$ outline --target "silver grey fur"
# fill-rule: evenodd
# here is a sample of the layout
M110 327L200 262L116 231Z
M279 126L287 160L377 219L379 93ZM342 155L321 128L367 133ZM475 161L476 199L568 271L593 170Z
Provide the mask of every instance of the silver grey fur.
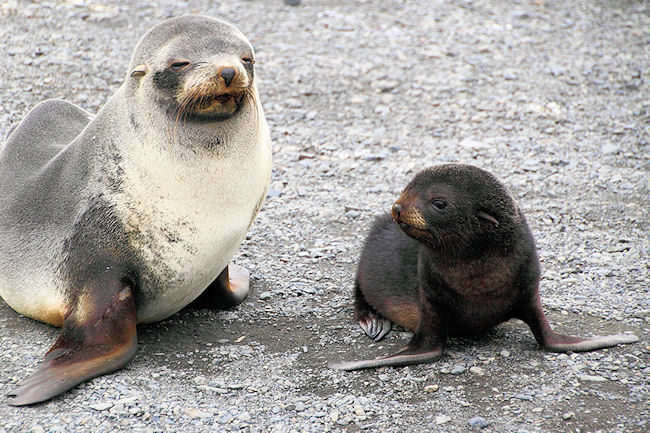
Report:
M236 62L243 55L252 55L252 47L237 29L219 20L195 15L167 20L144 35L135 50L126 80L95 117L73 105L59 100L48 100L35 107L9 135L0 153L0 263L0 295L21 314L51 323L57 311L65 312L71 289L63 268L74 246L69 244L83 223L83 217L98 207L116 217L107 230L124 232L111 241L129 243L118 247L136 251L141 283L135 293L139 321L159 320L177 311L197 296L219 273L231 258L265 197L270 175L270 138L254 82L249 95L235 116L216 122L193 122L185 117L175 118L169 108L172 96L161 93L152 82L154 72L164 69L171 58L188 57L209 65ZM142 77L131 77L132 67L146 63L148 72Z

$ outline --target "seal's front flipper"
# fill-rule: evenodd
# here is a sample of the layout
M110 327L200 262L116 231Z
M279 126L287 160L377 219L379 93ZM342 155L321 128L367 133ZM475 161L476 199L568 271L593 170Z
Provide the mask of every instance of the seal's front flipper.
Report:
M388 366L403 366L435 362L443 355L448 332L447 327L447 322L443 315L439 311L435 311L432 305L426 301L421 303L422 311L426 313L419 316L425 319L420 321L417 330L408 344L395 354L387 357L370 360L349 361L337 362L328 364L329 368L348 371L371 368L376 368Z
M248 294L250 285L250 274L246 268L230 263L211 284L190 304L190 308L228 309L242 302Z
M442 356L444 348L440 347L430 350L424 350L417 348L412 348L407 346L394 355L382 358L369 360L347 361L336 362L328 364L328 367L332 369L348 371L389 366L393 367L429 363L436 361Z
M49 399L87 380L120 368L129 362L135 354L137 345L136 324L136 310L131 290L132 286L127 280L113 278L105 275L84 289L65 318L59 338L46 354L42 362L32 374L18 384L16 388L8 394L10 405L18 406L38 403Z
M629 334L622 334L606 336L600 336L588 338L582 338L560 334L553 331L545 316L538 295L531 305L524 309L521 317L529 326L539 344L549 351L558 352L580 352L591 351L616 346L622 344L627 344L636 342L640 339L635 335Z

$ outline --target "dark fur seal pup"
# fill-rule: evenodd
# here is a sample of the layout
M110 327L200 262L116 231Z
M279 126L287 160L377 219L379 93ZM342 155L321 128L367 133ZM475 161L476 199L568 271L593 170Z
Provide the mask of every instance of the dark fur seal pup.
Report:
M414 335L408 344L395 355L379 359L332 363L329 367L343 370L406 365L431 362L441 357L448 336L469 336L479 334L511 318L521 319L529 325L537 341L548 350L559 352L593 350L638 341L635 335L617 335L585 339L558 334L551 329L543 312L538 292L540 267L532 234L524 217L501 183L486 171L469 165L447 164L424 170L415 176L392 208L392 219L388 216L380 217L371 229L362 252L355 285L355 318L370 337L379 340L389 331L393 322L413 331Z
M164 21L142 36L134 52L125 82L95 116L65 101L51 100L38 104L10 134L0 152L0 295L17 312L63 329L38 369L9 393L11 405L24 405L44 401L88 379L123 367L136 352L136 323L156 322L173 314L198 297L214 305L228 306L240 302L248 292L248 271L229 263L266 196L271 170L271 153L269 133L254 80L254 52L249 42L237 28L214 18L190 15Z

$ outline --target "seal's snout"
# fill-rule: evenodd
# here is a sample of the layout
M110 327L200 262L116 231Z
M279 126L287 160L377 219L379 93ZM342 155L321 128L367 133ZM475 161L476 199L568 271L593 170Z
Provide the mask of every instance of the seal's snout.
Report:
M252 78L247 75L246 71L234 61L216 59L218 60L206 62L202 66L189 71L182 85L182 91L178 92L176 97L182 112L186 112L192 115L205 118L224 119L234 115L245 103L244 99L252 85Z
M231 83L235 77L237 73L235 69L231 67L223 67L219 72L219 76L224 79L224 80L226 87L230 86Z
M392 208L391 210L391 214L394 219L399 219L402 211L402 207L399 203L395 203Z
M416 205L416 197L413 196L404 192L391 208L391 215L394 220L402 226L408 226L416 229L423 230L427 230L427 223L424 217Z

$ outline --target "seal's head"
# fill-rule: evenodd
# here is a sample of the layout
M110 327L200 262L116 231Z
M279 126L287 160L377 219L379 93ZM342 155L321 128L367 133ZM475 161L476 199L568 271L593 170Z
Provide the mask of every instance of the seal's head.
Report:
M488 172L473 166L460 164L446 164L423 170L416 175L393 206L391 212L393 218L406 234L436 250L444 250L447 254L455 249L472 250L478 253L485 247L496 244L493 240L497 237L502 241L510 237L509 233L516 225L514 221L520 217L516 205L503 186L495 177Z
M208 122L226 119L236 114L248 98L253 98L254 62L254 50L243 34L233 26L218 19L197 15L187 15L164 21L147 32L140 40L132 57L127 78L128 90L134 93L143 92L149 96L149 101L165 109L175 122Z

